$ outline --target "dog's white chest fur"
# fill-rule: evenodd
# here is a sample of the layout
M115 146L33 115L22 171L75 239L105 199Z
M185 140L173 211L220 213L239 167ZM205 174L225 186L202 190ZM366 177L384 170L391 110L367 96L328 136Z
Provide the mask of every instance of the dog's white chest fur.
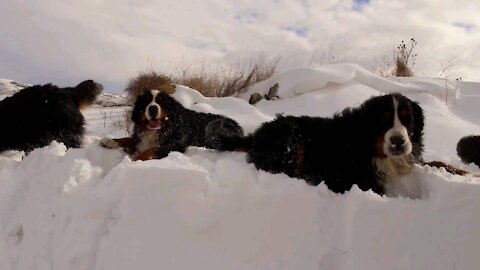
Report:
M144 132L143 136L141 136L142 140L137 144L136 148L139 153L145 152L145 151L150 149L156 147L158 143L158 132L155 130L148 130Z
M409 173L412 169L411 155L407 155L396 158L388 157L390 158L378 158L374 159L375 166L377 170L377 172L386 183L392 182L401 177Z

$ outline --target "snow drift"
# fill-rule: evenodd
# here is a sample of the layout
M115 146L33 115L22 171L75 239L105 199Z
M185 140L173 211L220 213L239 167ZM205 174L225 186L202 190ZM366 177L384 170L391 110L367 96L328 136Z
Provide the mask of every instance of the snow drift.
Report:
M33 151L21 161L6 156L0 157L0 269L220 269L480 269L480 214L480 183L477 178L450 175L442 169L416 166L413 173L400 182L396 193L386 197L354 188L345 194L334 194L323 185L314 187L281 174L274 175L256 170L253 165L246 163L244 153L224 153L193 147L184 154L173 152L165 159L134 163L120 151L102 149L97 145L100 135L121 136L126 131L119 123L124 117L125 108L94 108L86 112L89 135L84 149L68 149L58 143ZM455 144L461 136L480 131L478 83L449 82L427 78L411 78L400 80L387 80L377 77L356 65L341 64L287 71L255 86L240 98L206 98L191 89L179 86L174 96L187 107L200 111L224 114L234 118L249 132L278 113L329 116L347 106L355 106L371 96L397 91L420 103L426 112L425 160L441 160L472 171L479 171L475 166L463 166L455 154ZM278 101L261 101L254 107L246 102L251 92L265 93L276 82L280 84Z

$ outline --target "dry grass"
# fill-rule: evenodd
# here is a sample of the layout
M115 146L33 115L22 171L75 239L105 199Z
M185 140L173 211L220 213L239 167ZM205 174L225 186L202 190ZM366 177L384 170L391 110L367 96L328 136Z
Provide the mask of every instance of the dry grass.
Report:
M411 38L409 47L403 40L398 46L395 58L395 64L394 75L398 77L412 77L413 73L412 69L413 69L417 55L414 50L418 42L413 38Z
M412 37L409 45L402 41L398 44L391 57L386 56L379 60L377 64L373 67L374 73L382 77L390 77L394 76L399 77L410 77L414 76L413 69L417 57L417 53L415 53L415 48L418 42Z
M411 77L413 76L413 72L411 70L407 65L406 62L401 59L397 57L396 61L395 62L395 68L394 72L395 76L400 77Z
M216 97L231 96L246 91L251 86L256 83L270 78L275 72L276 67L279 60L269 60L263 56L259 56L243 63L221 68L212 69L203 63L195 65L194 64L183 66L175 72L170 73L150 71L140 73L129 81L126 91L131 101L138 95L142 93L147 89L162 89L162 85L169 84L179 84L187 86L200 92L205 96Z

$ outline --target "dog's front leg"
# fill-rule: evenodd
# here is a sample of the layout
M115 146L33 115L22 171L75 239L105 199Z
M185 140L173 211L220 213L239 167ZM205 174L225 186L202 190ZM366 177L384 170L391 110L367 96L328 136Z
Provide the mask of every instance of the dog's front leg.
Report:
M114 149L123 148L126 153L131 154L135 153L136 149L136 147L133 138L129 137L114 139L105 137L101 139L100 144L102 147L110 149Z
M154 159L158 159L162 157L159 157L158 152L156 148L151 148L143 152L133 156L132 159L134 161L144 161Z
M165 144L159 147L151 148L143 152L133 156L132 159L133 161L142 160L161 159L168 156L169 153L173 151L184 153L187 147L186 145L178 142L172 142L168 144Z
M430 162L424 162L423 165L427 165L431 167L442 168L443 168L448 172L455 175L461 175L461 176L470 174L472 174L468 172L459 168L457 168L453 166L440 161L434 161Z

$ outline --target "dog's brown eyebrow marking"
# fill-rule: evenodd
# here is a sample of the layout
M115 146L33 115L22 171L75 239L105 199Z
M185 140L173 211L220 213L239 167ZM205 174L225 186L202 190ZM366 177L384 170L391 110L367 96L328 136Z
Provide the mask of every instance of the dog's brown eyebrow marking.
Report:
M409 114L409 113L406 109L403 109L397 113L399 114L397 115L402 116L408 116Z

